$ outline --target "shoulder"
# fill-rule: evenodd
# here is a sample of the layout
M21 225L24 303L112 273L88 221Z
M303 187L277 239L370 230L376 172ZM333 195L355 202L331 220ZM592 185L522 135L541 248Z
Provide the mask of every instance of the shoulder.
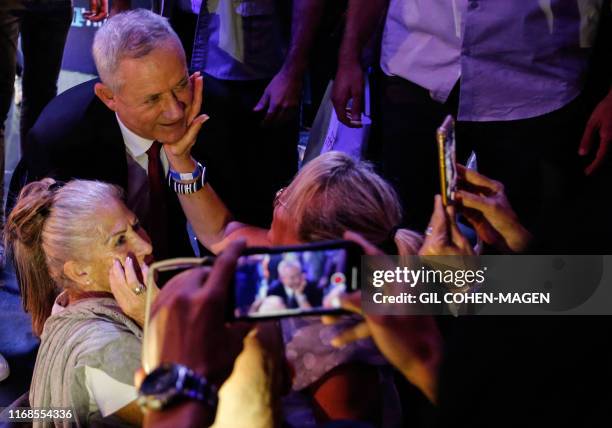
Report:
M269 294L285 294L282 285L279 280L274 280L270 286L268 293Z
M27 136L26 150L23 157L29 180L36 180L46 176L52 176L61 180L68 180L74 177L116 182L120 180L110 180L118 174L114 169L107 171L106 165L110 162L120 161L124 152L122 136L114 112L107 108L94 93L95 79L76 86L59 95L48 104Z
M98 114L98 110L103 111L100 107L106 108L94 93L94 86L100 80L94 79L78 85L64 92L52 99L42 112L30 132L31 135L39 140L42 139L53 141L58 140L69 134L84 121L93 120L92 114Z

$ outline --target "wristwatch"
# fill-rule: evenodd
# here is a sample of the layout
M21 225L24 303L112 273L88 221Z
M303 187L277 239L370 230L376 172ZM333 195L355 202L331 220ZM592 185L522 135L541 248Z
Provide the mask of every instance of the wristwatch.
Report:
M213 385L203 376L198 375L185 366L179 364L169 363L161 365L146 376L140 387L139 392L138 403L143 409L160 410L174 403L190 399L204 403L214 412L216 411L218 399L217 392L217 388Z

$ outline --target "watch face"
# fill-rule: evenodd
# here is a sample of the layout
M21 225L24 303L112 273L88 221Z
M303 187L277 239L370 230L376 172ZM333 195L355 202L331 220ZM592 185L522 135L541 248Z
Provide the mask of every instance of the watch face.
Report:
M147 376L141 386L142 393L149 395L153 395L165 393L176 386L178 378L178 371L173 367L163 366L156 369Z

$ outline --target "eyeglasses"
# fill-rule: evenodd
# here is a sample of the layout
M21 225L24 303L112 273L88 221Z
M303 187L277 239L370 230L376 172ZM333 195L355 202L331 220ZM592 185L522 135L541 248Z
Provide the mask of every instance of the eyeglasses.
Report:
M145 312L145 319L143 328L142 355L142 366L146 373L148 373L157 366L159 362L155 361L156 347L155 338L149 331L151 312L151 306L153 302L152 290L156 287L163 286L173 277L180 273L193 268L206 266L210 266L214 263L215 257L211 256L197 258L174 258L153 263L149 268L147 276L145 280L146 289Z

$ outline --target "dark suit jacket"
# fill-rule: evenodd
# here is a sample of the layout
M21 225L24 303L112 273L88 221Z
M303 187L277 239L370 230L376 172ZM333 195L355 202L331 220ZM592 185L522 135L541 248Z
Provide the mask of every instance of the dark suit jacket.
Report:
M125 144L114 112L107 108L94 93L94 84L99 80L95 79L81 84L63 93L52 100L43 111L28 135L26 150L12 178L7 206L7 212L12 208L16 196L25 183L49 177L64 181L75 178L105 181L119 186L127 191L127 164ZM156 258L162 258L182 256L192 256L193 252L186 229L186 220L177 197L170 189L166 189L166 201L168 209L168 249L154 249Z
M271 286L268 292L268 295L276 296L281 297L289 309L293 309L299 307L295 299L289 299L281 282L277 279ZM322 291L313 283L308 282L305 288L304 293L310 305L314 307L321 306L322 302Z

